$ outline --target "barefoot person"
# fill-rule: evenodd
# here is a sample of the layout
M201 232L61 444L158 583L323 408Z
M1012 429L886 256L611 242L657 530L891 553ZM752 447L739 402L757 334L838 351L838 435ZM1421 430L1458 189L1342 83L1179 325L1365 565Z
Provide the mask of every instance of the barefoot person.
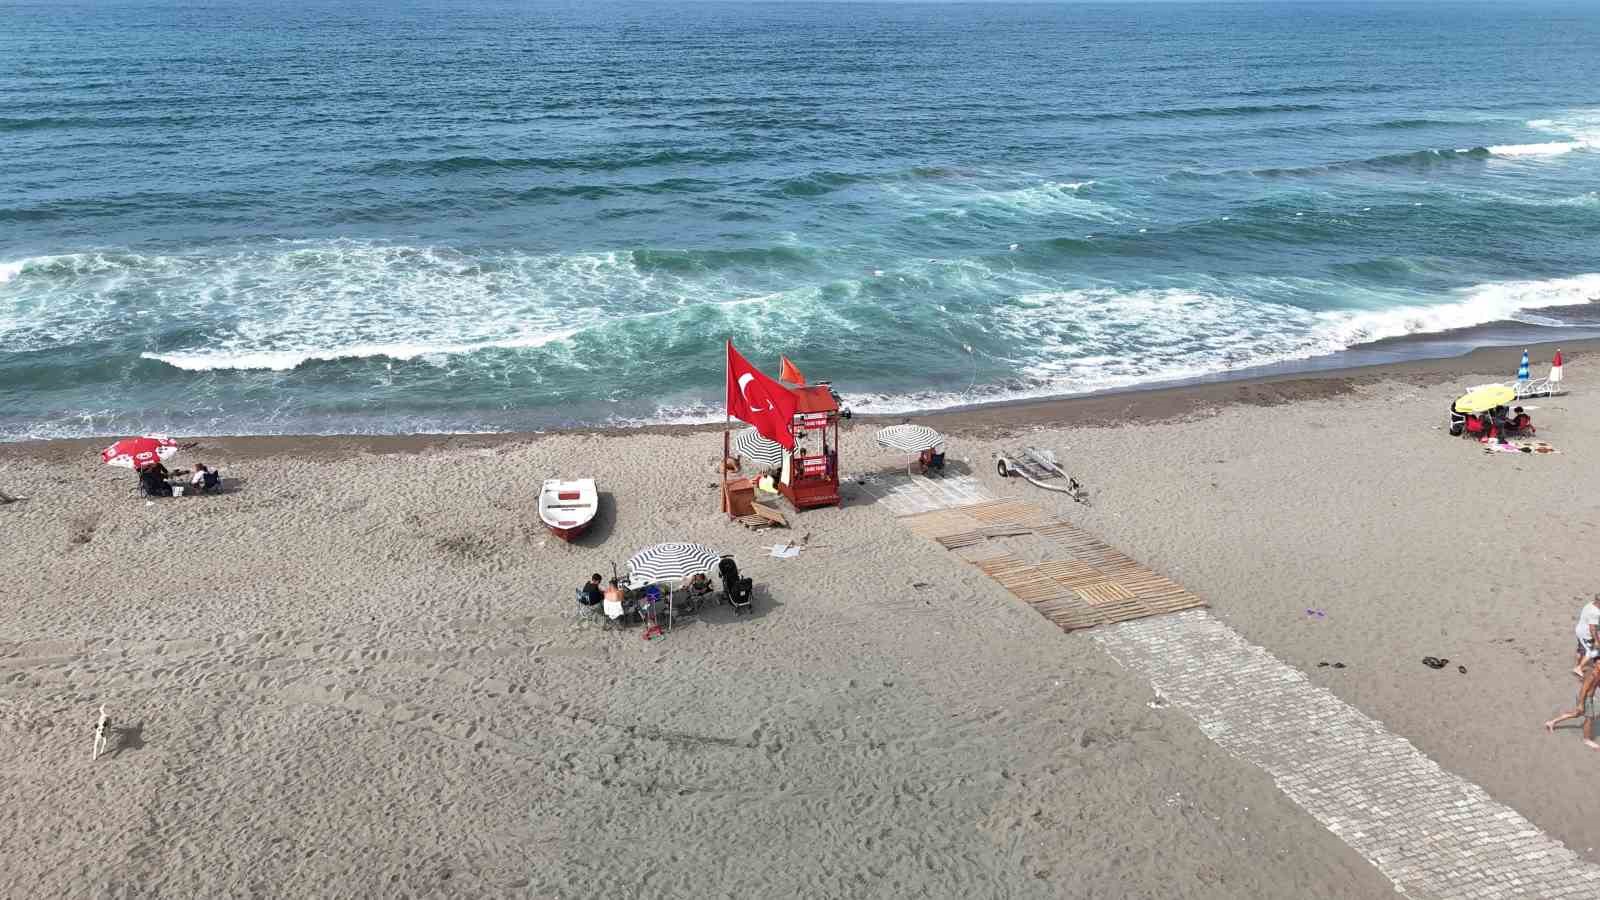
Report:
M1596 743L1593 732L1595 718L1600 715L1600 708L1597 708L1596 688L1600 683L1600 666L1591 666L1578 691L1575 708L1561 712L1558 716L1546 722L1545 726L1546 732L1553 733L1556 725L1564 721L1580 717L1584 719L1582 727L1585 745L1593 749L1600 750L1600 743Z
M1600 612L1600 593L1596 593L1591 600L1581 608L1575 628L1578 645L1575 655L1574 674L1582 678L1590 665L1600 654Z

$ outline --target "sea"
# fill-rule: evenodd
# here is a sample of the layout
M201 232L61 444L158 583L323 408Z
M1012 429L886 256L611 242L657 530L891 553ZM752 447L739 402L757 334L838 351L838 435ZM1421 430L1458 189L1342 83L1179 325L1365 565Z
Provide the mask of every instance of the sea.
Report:
M896 413L1124 388L1272 367L1318 366L1376 346L1425 354L1430 334L1487 343L1509 323L1551 338L1599 332L1600 2L975 3L535 2L531 0L0 0L0 440L130 434L479 432L720 420L725 340L773 374L783 353L813 381L830 380L856 413Z

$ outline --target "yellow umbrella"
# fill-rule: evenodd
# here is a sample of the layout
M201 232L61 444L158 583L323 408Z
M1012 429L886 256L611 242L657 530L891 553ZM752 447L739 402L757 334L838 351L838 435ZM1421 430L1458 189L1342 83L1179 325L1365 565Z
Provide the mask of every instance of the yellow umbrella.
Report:
M1496 407L1510 405L1516 398L1515 389L1504 385L1485 385L1474 389L1455 401L1456 412L1474 414L1491 410Z

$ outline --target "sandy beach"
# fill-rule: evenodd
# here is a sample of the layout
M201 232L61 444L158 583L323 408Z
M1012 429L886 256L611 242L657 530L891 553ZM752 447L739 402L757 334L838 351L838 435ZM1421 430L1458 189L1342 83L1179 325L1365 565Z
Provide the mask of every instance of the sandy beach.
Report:
M746 532L716 511L719 430L674 428L587 434L385 438L206 438L177 462L220 465L228 492L150 503L134 494L132 474L99 464L99 440L0 445L0 490L29 498L0 508L0 808L0 894L7 896L595 896L1376 897L1395 891L1386 876L1282 793L1265 772L1225 751L1080 632L1067 635L953 554L912 534L852 481L841 508L795 514L790 534ZM1528 404L1552 455L1495 454L1444 433L1446 406L1466 386L1505 378L1517 352L967 410L921 417L950 435L951 466L997 496L1018 495L1078 525L1204 597L1214 615L1592 861L1600 830L1574 791L1600 761L1569 728L1547 736L1540 723L1572 700L1572 620L1597 585L1595 467L1600 431L1587 407L1595 348L1567 345L1569 395ZM715 607L655 640L573 624L573 588L648 544L689 539L735 555L758 585L753 617ZM534 509L541 479L592 474L606 501L594 532L572 547L547 536ZM1023 442L1055 449L1093 494L1085 506L995 475L993 452ZM847 430L841 458L852 477L905 469L873 445L873 420ZM90 761L91 729L100 703L115 720L109 755ZM765 547L784 537L806 542L797 559L768 559Z

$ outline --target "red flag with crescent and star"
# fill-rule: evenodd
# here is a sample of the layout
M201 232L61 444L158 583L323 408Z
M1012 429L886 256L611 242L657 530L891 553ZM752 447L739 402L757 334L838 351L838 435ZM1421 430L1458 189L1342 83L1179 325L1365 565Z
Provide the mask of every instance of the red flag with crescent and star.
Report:
M775 380L759 371L737 352L729 339L727 343L727 380L726 389L728 414L753 426L765 437L778 443L786 449L793 449L795 442L789 428L797 407L797 400L791 391Z

